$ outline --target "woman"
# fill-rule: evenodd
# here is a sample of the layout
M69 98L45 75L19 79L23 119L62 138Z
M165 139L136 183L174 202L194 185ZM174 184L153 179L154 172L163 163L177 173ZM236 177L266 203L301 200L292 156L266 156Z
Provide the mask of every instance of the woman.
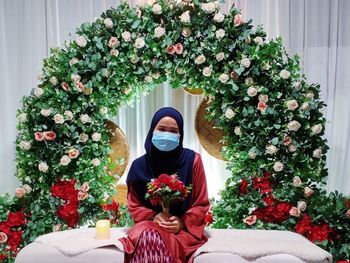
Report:
M204 234L205 223L204 219L209 207L206 179L201 158L199 154L182 146L183 138L183 119L181 115L175 108L166 107L157 111L154 116L145 143L146 154L135 160L132 164L127 178L128 192L128 207L135 224L128 232L128 238L121 238L126 254L126 262L193 262L192 255L194 251L204 244L207 240ZM146 183L164 173L171 175L176 173L181 181L187 186L192 185L191 194L183 201L173 204L170 208L170 217L163 213L161 206L153 206L145 197L147 189Z

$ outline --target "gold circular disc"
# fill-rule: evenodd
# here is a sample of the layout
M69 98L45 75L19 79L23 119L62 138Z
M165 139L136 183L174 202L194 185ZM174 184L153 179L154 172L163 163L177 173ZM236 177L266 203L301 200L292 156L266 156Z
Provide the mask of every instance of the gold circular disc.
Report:
M183 88L183 90L192 95L201 95L203 94L203 90L200 88L196 88L186 87L188 88Z
M221 150L224 145L220 142L223 138L224 134L223 130L215 127L215 121L209 121L205 119L205 115L207 115L206 109L208 105L208 100L205 96L201 101L198 107L196 112L195 123L195 129L199 140L204 149L211 155L216 158L225 161L224 157L222 155Z

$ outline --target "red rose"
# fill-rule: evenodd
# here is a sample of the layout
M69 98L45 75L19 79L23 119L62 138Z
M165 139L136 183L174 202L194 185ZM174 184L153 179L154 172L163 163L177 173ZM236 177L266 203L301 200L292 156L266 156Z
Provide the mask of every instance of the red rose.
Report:
M209 210L205 216L205 221L206 225L212 224L214 220L213 219L213 213Z
M44 136L45 140L51 141L55 140L56 136L56 133L52 131L48 131L44 133Z
M268 206L272 206L274 203L275 205L276 199L275 200L272 193L268 193L268 195L263 197L264 198L262 198L266 205Z
M309 233L313 225L312 226L311 218L306 214L305 214L302 219L296 225L296 232L300 234L304 234Z
M292 140L289 136L285 136L284 139L284 145L287 146L292 142Z
M265 102L261 101L258 103L258 109L263 112L264 111L267 109L267 104Z
M23 212L10 212L8 216L7 223L8 226L11 227L20 226L25 224L25 216Z
M168 46L166 50L168 54L173 55L176 51L174 46L172 45L170 46Z
M2 261L6 259L8 257L4 254L0 254L0 261Z
M68 200L72 202L78 202L78 190L74 188L75 182L74 178L69 181L63 180L58 179L58 182L51 187L51 192L52 196L58 197L64 200Z
M67 83L66 82L62 82L61 87L64 89L62 90L69 91L69 87Z
M119 205L114 199L111 204L102 204L102 207L104 211L115 211L117 212L119 208Z
M8 238L8 245L14 249L11 250L15 250L22 242L22 231L20 230L18 231L13 231Z
M38 141L43 141L44 139L44 133L40 132L35 132L34 137L35 135L35 140Z
M181 43L177 43L174 47L175 48L175 52L178 54L182 54L183 52L183 45Z
M247 183L246 179L242 179L240 184L239 189L240 194L247 194L247 187L248 183Z
M57 211L57 216L61 219L66 222L69 227L74 227L72 226L76 225L79 220L78 206L77 203L71 203L69 202L59 207Z
M9 235L11 231L10 226L6 223L8 222L0 222L0 232L2 232L6 234L7 236Z
M170 175L165 174L161 174L157 179L157 181L158 181L162 184L166 185L170 185L173 179Z
M328 224L324 224L326 223L320 225L316 225L312 227L308 236L308 239L312 242L319 241L321 242L330 238L330 234L332 231Z

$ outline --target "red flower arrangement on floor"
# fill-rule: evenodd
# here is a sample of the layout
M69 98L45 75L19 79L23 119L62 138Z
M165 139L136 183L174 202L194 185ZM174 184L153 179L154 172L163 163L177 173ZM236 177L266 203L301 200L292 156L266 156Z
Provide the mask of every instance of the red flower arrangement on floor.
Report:
M16 212L11 212L9 213L6 221L0 222L0 249L1 247L0 261L1 261L9 257L15 257L17 253L22 242L22 233L23 235L22 229L26 224L27 222L25 214L21 211Z
M78 191L75 187L75 182L74 178L69 181L58 179L58 182L51 187L51 195L59 198L65 201L65 204L58 207L57 212L57 216L63 221L67 223L68 227L72 227L77 224L79 220L78 205Z
M167 214L169 210L171 203L184 200L190 192L192 188L190 185L186 187L182 181L178 179L177 175L161 174L158 178L154 179L147 184L147 192L144 199L149 199L152 205L161 205L163 208L163 212Z

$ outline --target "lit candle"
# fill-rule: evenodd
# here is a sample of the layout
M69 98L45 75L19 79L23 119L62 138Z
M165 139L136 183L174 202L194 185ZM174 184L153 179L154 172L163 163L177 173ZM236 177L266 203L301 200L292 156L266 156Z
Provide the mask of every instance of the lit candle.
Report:
M110 221L108 220L100 220L96 222L96 239L100 239L98 240L105 239L109 239L110 237Z

